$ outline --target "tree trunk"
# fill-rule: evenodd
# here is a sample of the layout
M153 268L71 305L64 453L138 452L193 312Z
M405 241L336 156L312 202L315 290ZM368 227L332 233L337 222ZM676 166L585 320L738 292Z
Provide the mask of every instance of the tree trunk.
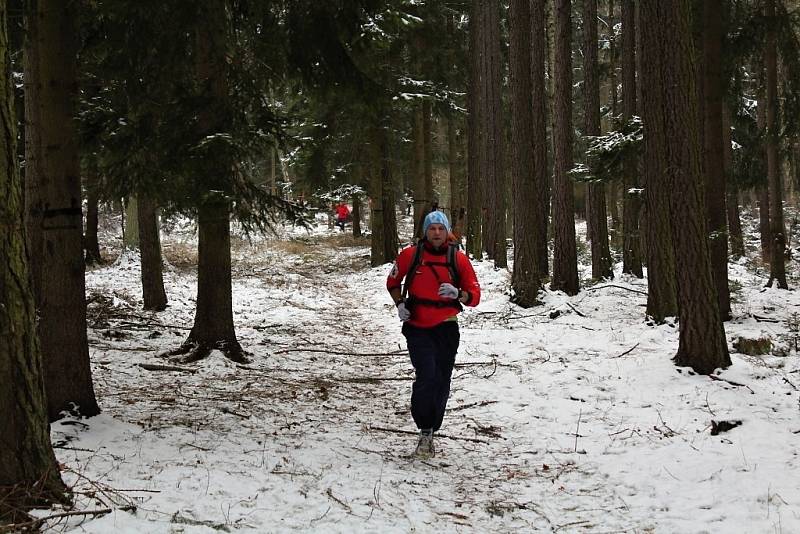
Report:
M769 285L776 281L780 289L788 289L785 270L785 257L786 241L782 200L783 190L781 171L781 165L778 147L779 139L779 116L777 86L777 57L775 11L775 0L766 0L765 15L767 23L765 50L766 84L766 119L767 123L766 134L767 167L770 208L770 224L772 241Z
M382 174L383 162L381 155L382 135L380 122L376 119L371 129L372 133L370 143L367 149L370 173L371 215L370 219L371 225L371 266L375 267L387 263L384 225L383 182Z
M477 259L482 259L482 225L483 177L481 173L479 152L482 144L482 137L480 128L481 120L481 102L480 91L482 83L481 78L482 52L482 31L481 0L472 0L470 5L469 28L469 70L467 104L468 108L467 121L467 160L468 164L467 173L467 251Z
M361 228L361 196L358 194L354 194L352 197L352 202L353 208L352 212L353 226L353 236L356 238L361 237L362 233ZM361 183L361 178L360 175L357 183Z
M202 359L216 348L235 362L244 363L248 361L236 337L232 309L232 285L230 239L230 203L222 194L210 194L198 207L198 288L194 325L182 347L171 352L173 356L185 354L180 360L185 363ZM227 2L204 1L199 8L195 37L197 81L210 105L198 114L198 137L203 138L213 133L227 131L228 85L226 74ZM211 154L207 161L205 183L215 184L209 189L222 191L232 178L233 162Z
M572 145L573 139L571 114L572 110L571 18L571 0L555 0L555 14L554 131L554 183L553 210L555 246L551 289L563 291L569 295L577 294L579 288L575 234L573 186L568 174L573 165Z
M766 182L759 185L756 188L758 198L759 214L759 228L761 247L761 253L762 261L766 263L770 263L772 258L772 246L773 242L770 221L770 210L769 181L767 176ZM762 95L757 101L757 124L760 132L765 140L767 135L767 114L766 110L767 106L766 100ZM766 162L767 159L766 142L762 154Z
M728 232L730 237L730 254L737 259L743 257L745 253L744 244L739 207L739 191L736 183L730 179L733 167L733 154L731 142L730 119L730 113L725 106L723 109L723 130L722 135L723 139L724 171L727 183L726 190L726 205Z
M424 158L423 162L425 197L431 206L438 205L438 200L434 198L433 183L433 152L432 129L432 110L431 101L427 98L422 102L423 124Z
M703 155L705 182L706 215L710 258L718 302L720 317L724 320L730 319L730 297L728 284L727 247L727 223L725 205L725 188L723 130L722 114L724 90L722 50L724 38L724 15L726 8L726 0L706 0L703 4L704 31L702 35L703 57L703 129Z
M457 132L457 128L455 122L455 118L452 114L447 120L447 147L448 173L450 188L450 199L449 203L450 219L451 224L454 228L458 226L459 220L459 215L463 206L462 195L462 189L458 167Z
M534 179L533 135L532 131L533 119L531 75L531 50L530 45L531 29L530 0L512 0L509 13L510 35L511 117L511 135L514 141L511 145L512 152L511 165L514 195L513 200L514 224L513 238L514 246L514 266L511 283L514 294L512 301L525 308L536 305L540 279L537 271L536 226L538 219L538 193Z
M498 0L484 0L481 5L483 11L482 20L484 28L482 35L483 54L482 85L482 129L485 133L482 139L482 147L480 151L482 173L486 181L486 193L485 197L487 210L486 217L487 225L484 243L497 268L507 268L506 233L505 182L501 85L502 81L500 46L500 8Z
M600 113L600 87L598 69L597 0L583 0L584 61L584 102L585 136L597 136L601 134ZM588 233L591 237L592 277L596 279L613 279L613 264L609 247L605 188L602 182L588 183L587 194Z
M167 305L167 299L164 287L159 225L156 204L151 198L145 195L139 195L137 204L138 214L137 213L141 259L141 276L143 295L143 306L144 310L163 311Z
M412 177L414 206L413 212L414 222L414 236L417 238L422 238L422 224L429 208L430 199L426 195L425 172L424 116L422 105L420 102L414 107L413 140L413 145L414 149L412 161L412 165L413 173Z
M640 6L643 50L642 64L649 66L643 84L645 118L645 136L667 140L662 148L665 165L656 169L656 173L648 175L648 186L663 180L669 192L661 201L667 200L671 214L669 221L674 235L681 237L672 241L675 257L680 318L679 345L674 361L678 366L689 366L701 374L711 374L715 369L731 365L715 292L708 251L702 181L700 136L695 84L695 73L692 61L692 38L689 21L690 9L688 0L680 2L643 2ZM653 150L653 143L648 143L645 150Z
M623 162L623 272L631 274L639 278L643 278L642 257L642 246L640 234L640 216L642 204L642 190L638 174L639 163L637 158L633 157ZM623 122L628 123L637 113L636 54L636 43L635 6L633 0L622 0L622 27L623 31L622 66Z
M22 512L30 507L46 505L50 502L63 502L66 489L62 481L50 440L42 372L42 357L36 333L36 313L26 256L22 193L16 148L16 118L14 114L7 29L7 8L4 1L0 6L0 63L3 67L0 95L0 114L4 135L0 136L0 216L0 256L3 260L0 264L0 386L0 434L2 441L0 448L0 524L25 520Z
M531 129L533 156L533 181L536 194L534 241L537 274L541 282L549 276L549 265L548 232L550 205L550 182L548 169L547 110L547 96L545 75L547 50L545 23L547 2L543 0L531 0L531 83L533 104Z
M140 245L139 240L140 231L138 213L139 213L137 196L129 195L125 200L124 207L125 213L124 220L126 223L123 228L123 247L127 250L138 250Z
M98 232L99 220L99 197L97 189L98 185L98 180L92 169L86 179L87 201L87 209L84 234L85 261L87 265L103 264L103 261L99 246Z
M670 224L669 185L663 175L669 164L667 150L668 139L663 125L675 110L664 110L662 89L667 82L660 66L661 61L649 58L660 58L662 44L653 32L653 25L662 24L655 18L645 19L645 4L639 4L637 25L639 53L637 61L641 77L641 110L645 129L644 142L645 194L647 217L645 228L647 235L647 261L648 295L646 314L661 323L666 316L677 316L678 310L675 258L672 229ZM647 7L649 16L653 18L656 1ZM679 138L685 139L685 132Z
M384 247L384 263L393 262L397 256L398 248L398 240L395 207L394 183L392 179L389 134L390 129L389 118L389 107L384 105L381 109L382 122L378 133L379 137L378 153L380 158L380 177L382 184L383 228L384 237L383 241Z
M74 120L77 95L77 41L75 4L62 3L57 6L37 4L26 14L35 28L31 45L36 50L25 60L36 61L28 69L37 71L34 77L36 99L29 106L39 108L26 119L31 135L28 140L39 145L27 147L36 163L25 177L35 192L33 208L41 211L30 215L28 222L37 226L29 235L32 261L41 261L37 299L39 315L38 330L43 358L46 397L51 422L61 417L61 412L77 408L83 416L91 416L99 413L92 382L87 341L80 174L78 155L78 132Z

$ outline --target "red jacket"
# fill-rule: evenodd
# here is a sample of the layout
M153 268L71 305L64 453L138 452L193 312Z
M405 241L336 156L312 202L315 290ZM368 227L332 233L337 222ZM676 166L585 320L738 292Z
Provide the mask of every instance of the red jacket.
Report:
M445 282L453 284L449 268L445 265L429 265L425 262L446 263L446 245L436 252L429 243L424 243L425 248L408 292L409 296L421 299L445 302L449 300L439 297L438 292L439 286ZM411 317L409 324L419 327L430 328L456 315L459 311L455 306L438 307L418 301L411 309ZM470 298L464 305L475 307L480 302L481 290L475 272L468 257L459 250L455 254L456 268L459 280L458 288L469 293ZM386 285L388 290L400 288L414 258L416 247L410 246L401 251L387 279Z
M336 206L337 219L342 220L347 219L350 214L350 211L347 205L343 204L339 204L341 205Z

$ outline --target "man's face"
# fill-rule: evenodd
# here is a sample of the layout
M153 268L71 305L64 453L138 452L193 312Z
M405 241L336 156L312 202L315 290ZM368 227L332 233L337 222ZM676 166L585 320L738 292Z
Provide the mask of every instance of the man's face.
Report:
M435 223L429 225L426 233L426 237L427 241L431 243L435 247L439 247L446 241L447 235L447 231L444 225Z

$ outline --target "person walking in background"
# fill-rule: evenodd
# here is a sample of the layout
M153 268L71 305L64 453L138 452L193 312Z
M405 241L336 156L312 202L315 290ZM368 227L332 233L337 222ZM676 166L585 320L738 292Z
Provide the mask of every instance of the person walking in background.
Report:
M337 220L336 224L337 224L342 232L344 232L346 223L349 218L350 214L350 210L346 203L339 203L335 208Z
M411 414L420 432L415 453L418 457L429 458L435 455L433 435L441 427L450 390L450 382L460 338L457 317L463 305L475 306L480 302L481 290L470 260L455 244L446 215L439 211L433 211L426 216L423 225L423 238L416 244L401 251L387 279L386 287L395 303L415 373L411 399Z

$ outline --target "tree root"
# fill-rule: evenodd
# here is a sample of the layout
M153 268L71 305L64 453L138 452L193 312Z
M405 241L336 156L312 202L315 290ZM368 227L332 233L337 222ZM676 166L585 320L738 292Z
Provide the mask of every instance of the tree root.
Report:
M236 363L243 364L247 364L251 362L246 356L246 352L236 340L225 340L209 342L208 341L200 342L189 339L179 347L163 354L173 362L180 364L187 364L196 362L205 358L214 350L218 350L224 354L227 358Z

